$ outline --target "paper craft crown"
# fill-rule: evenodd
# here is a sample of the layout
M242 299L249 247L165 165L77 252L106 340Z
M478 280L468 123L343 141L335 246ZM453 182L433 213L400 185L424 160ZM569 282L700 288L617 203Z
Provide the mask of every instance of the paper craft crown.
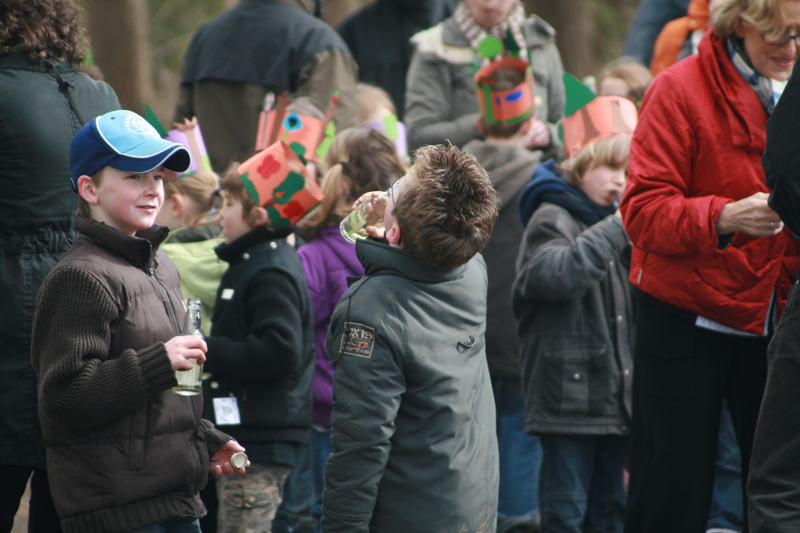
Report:
M389 114L384 116L382 121L371 121L363 123L361 127L367 129L374 129L382 132L389 140L393 142L398 153L402 159L407 160L408 156L406 129L404 124L400 122L395 114Z
M285 141L279 141L240 164L238 171L249 193L259 205L265 208L271 222L275 225L294 225L309 211L318 205L323 197L322 191L308 172L303 162Z
M191 155L191 163L188 169L184 172L178 174L179 177L200 170L211 170L210 161L196 117L191 120L185 119L183 124L177 123L173 123L176 129L167 131L153 111L149 104L146 104L146 108L145 119L154 127L161 137L172 142L179 143L187 147Z
M259 152L279 141L285 142L300 159L307 162L314 160L315 155L319 156L319 160L323 161L335 133L335 129L331 120L338 102L338 91L334 91L324 116L322 120L309 116L294 112L287 114L287 109L291 102L286 92L277 96L271 92L267 93L260 115L255 150Z
M479 44L479 53L492 61L478 69L474 76L481 116L491 125L511 125L528 119L534 113L534 81L532 71L529 63L519 57L519 49L511 35L507 41L507 50L510 55L506 56L500 56L504 48L502 41L494 36L488 36ZM494 91L495 76L500 68L510 68L521 72L524 77L523 81L510 90L500 91Z
M635 104L625 98L614 96L596 96L593 91L571 74L565 73L563 77L566 91L566 102L565 117L560 124L559 133L565 145L565 151L568 158L590 143L605 138L632 134L638 122L638 114Z

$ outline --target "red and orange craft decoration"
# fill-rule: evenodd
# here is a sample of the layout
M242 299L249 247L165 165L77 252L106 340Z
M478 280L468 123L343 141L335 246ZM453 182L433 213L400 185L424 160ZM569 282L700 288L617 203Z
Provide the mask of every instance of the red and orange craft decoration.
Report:
M279 141L285 142L295 153L302 160L309 162L314 160L316 154L320 160L324 159L324 153L318 153L321 147L327 152L326 137L332 135L331 128L331 121L338 102L338 91L334 91L332 95L322 120L309 116L293 112L287 114L287 110L291 102L287 92L277 95L271 92L266 95L260 115L255 150L259 152Z
M530 64L519 57L518 47L512 47L506 44L509 55L501 56L504 48L502 41L498 38L493 36L489 36L479 45L479 52L490 59L489 63L478 69L474 76L478 98L479 111L489 125L512 125L526 120L534 114L534 80ZM498 70L505 67L512 68L525 74L522 82L512 89L504 91L494 91L494 78ZM513 36L506 40L514 43Z
M247 160L239 166L238 171L249 193L259 205L265 208L271 222L275 225L282 226L295 224L308 212L319 204L323 197L321 189L309 173L300 157L283 141L278 141Z
M638 121L638 112L635 104L625 98L614 96L598 96L571 74L565 73L563 78L566 92L566 100L565 118L561 121L560 134L564 142L566 157L571 157L591 142L614 136L632 135Z

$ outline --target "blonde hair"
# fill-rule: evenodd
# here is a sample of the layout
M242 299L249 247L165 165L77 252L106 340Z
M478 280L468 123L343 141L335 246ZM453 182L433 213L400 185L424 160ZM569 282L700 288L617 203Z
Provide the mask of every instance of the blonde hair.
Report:
M768 38L779 38L785 24L785 16L783 4L786 0L715 0L711 7L711 27L719 37L728 38L734 35L744 24L748 24L760 32L764 33Z
M584 175L590 170L604 166L616 169L621 168L627 169L631 136L621 135L602 139L590 143L574 156L561 165L564 175L564 179L568 184L579 188Z
M199 208L197 213L193 213L196 217L191 227L214 225L219 224L219 217L216 211L220 202L220 180L217 174L210 170L201 170L183 176L178 179L164 183L165 200L170 198L175 194L179 194L192 200Z
M395 106L387 92L382 88L364 83L358 83L356 86L356 96L358 104L359 124L363 124L378 113L381 110L386 110L397 116L397 113Z
M598 76L598 88L602 86L602 81L607 78L616 78L622 80L629 87L629 92L625 97L636 102L640 101L643 97L646 90L653 79L653 76L649 69L629 58L623 57L606 65Z
M312 237L321 229L337 223L349 213L353 202L366 192L387 189L393 181L402 177L405 172L405 167L398 155L394 144L380 131L368 129L352 128L340 132L334 139L327 156L328 170L322 179L321 186L324 197L321 203L298 223L298 228L305 234Z

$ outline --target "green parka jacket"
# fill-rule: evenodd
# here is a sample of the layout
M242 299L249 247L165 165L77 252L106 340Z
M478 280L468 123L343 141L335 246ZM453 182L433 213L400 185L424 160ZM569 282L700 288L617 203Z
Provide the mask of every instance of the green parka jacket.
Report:
M69 146L74 135L82 125L59 86L56 68L83 121L88 121L99 115L119 108L117 97L106 83L94 81L72 64L34 60L16 52L0 55L0 181L3 191L0 197L0 317L0 412L0 464L45 468L45 450L37 413L36 377L30 364L30 340L35 298L44 279L77 235L74 228L78 197L70 189Z
M481 256L450 272L438 272L424 267L396 248L374 241L359 241L356 250L367 275L348 289L334 311L325 346L335 366L332 436L333 452L326 465L322 524L325 532L437 533L452 531L467 533L495 531L498 491L498 457L494 400L485 355L485 330L487 291L486 266Z

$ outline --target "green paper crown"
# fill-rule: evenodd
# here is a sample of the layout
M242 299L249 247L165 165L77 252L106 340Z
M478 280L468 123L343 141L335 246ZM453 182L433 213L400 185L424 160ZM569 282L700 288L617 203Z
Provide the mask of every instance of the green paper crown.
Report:
M597 97L597 96L590 88L571 73L566 72L562 75L565 88L565 95L566 99L565 110L565 117L571 116ZM563 128L559 122L558 129L558 136L563 142Z

